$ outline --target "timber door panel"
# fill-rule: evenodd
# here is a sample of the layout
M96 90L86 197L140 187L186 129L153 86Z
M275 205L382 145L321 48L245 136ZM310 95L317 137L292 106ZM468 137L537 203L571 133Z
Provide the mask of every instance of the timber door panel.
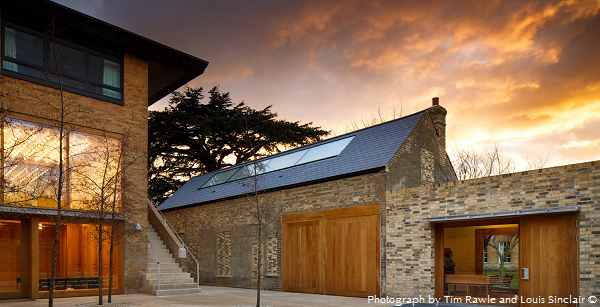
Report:
M578 297L578 246L576 240L577 230L576 226L577 220L576 214L521 218L521 253L520 257L521 268L529 268L529 280L520 280L522 301L529 299L543 298L545 302L541 305L548 306L576 306L574 304L550 302L549 297ZM520 306L540 306L537 304L524 303Z
M378 220L376 215L331 219L327 220L326 237L328 238L327 245L326 294L354 296L367 296L377 293L377 279L379 251L377 247L379 239L376 232Z
M289 291L365 297L371 295L379 295L380 281L380 248L379 205L365 206L289 215L282 218L282 291Z
M282 266L283 280L282 287L284 291L315 293L321 293L321 279L319 266L322 256L320 252L321 221L314 221L284 224L283 239L284 244L283 249Z

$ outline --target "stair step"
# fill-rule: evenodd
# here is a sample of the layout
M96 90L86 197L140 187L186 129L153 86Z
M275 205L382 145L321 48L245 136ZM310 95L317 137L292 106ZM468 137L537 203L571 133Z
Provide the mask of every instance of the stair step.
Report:
M168 284L187 283L194 283L194 282L193 278L177 278L173 279L163 278L161 275L161 286L164 284ZM152 278L154 279L145 279L148 283L148 285L154 285L158 284L158 279L156 278Z
M174 262L169 262L165 263L161 262L160 265L161 270L163 269L180 268L178 263ZM156 262L148 262L148 269L157 269L158 267Z
M189 283L169 284L163 284L162 281L160 286L161 290L183 289L196 289L197 285L194 283ZM154 285L150 285L150 287L152 291L157 290L158 286L157 284L152 284Z
M186 273L179 271L181 272L172 273L162 272L162 270L160 276L162 281L162 279L172 279L189 278L191 277L190 273ZM156 273L146 273L146 278L149 279L154 279L158 278L158 274Z
M190 289L181 289L161 290L153 290L152 293L153 295L158 296L180 295L189 294L194 294L201 293L201 289L199 288L192 288Z
M178 268L163 268L161 263L161 267L160 270L161 274L166 273L183 273L181 269L182 268L176 267ZM158 272L158 268L148 268L148 274L157 274Z

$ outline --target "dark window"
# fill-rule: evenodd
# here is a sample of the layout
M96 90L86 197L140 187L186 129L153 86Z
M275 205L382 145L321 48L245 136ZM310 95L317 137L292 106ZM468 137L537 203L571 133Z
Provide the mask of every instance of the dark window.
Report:
M73 92L122 104L123 90L123 84L122 55L114 51L93 45L86 47L56 40L52 41L51 37L13 25L5 23L2 29L2 70L11 76L20 77L33 82L39 80L49 82L49 85L60 83Z

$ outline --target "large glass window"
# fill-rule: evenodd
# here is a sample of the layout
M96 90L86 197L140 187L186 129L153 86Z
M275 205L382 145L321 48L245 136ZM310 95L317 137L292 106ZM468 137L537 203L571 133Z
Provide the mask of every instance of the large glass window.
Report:
M57 202L59 171L59 133L56 128L15 120L7 120L2 131L4 140L4 184L3 188L4 204L22 206L57 207ZM115 139L73 131L65 133L63 141L63 198L63 208L68 209L111 211L116 198L115 209L120 212L120 190L119 177L120 141Z
M90 93L102 97L122 101L122 62L121 57L118 53L94 46L85 47L66 42L53 40L48 36L10 24L5 24L2 29L3 36L2 67L3 71L54 83L60 82L58 76L62 76L61 81L70 91Z

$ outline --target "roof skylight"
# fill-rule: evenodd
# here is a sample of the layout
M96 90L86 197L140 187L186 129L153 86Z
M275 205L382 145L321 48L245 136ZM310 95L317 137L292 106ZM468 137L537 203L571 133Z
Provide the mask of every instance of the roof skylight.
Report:
M270 172L286 168L311 162L336 156L340 154L346 146L350 143L354 136L319 145L311 148L280 156L261 160L254 163L239 167L232 168L215 174L198 189L204 188L253 176L256 168L256 173L259 174Z

